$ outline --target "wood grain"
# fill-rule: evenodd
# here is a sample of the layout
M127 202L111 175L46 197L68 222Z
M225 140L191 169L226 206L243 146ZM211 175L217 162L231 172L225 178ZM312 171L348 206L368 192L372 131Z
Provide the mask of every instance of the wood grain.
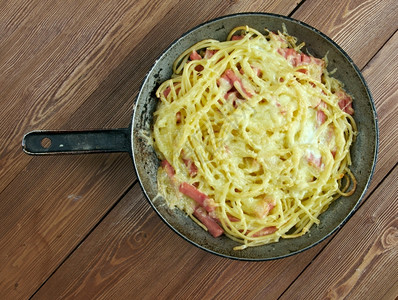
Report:
M398 42L398 31L391 38L370 62L363 71L363 75L367 81L374 98L379 120L379 153L376 167L376 171L369 189L371 192L388 173L398 162L398 95L398 84L396 79L398 72L398 55L396 49Z
M305 1L292 16L315 27L327 35L340 45L348 54L353 60L359 68L363 68L366 64L377 52L384 44L388 37L392 36L397 29L398 2L394 0L381 1L377 0L366 0L334 1L323 0L319 1Z
M0 129L0 299L25 299L34 294L34 299L78 298L121 299L135 298L160 299L244 298L269 299L296 297L293 287L309 295L322 295L321 287L330 288L338 296L365 297L364 291L374 287L374 293L389 299L397 295L390 273L396 277L396 251L396 219L389 209L396 209L397 145L397 88L395 80L397 68L397 2L392 0L370 1L283 0L279 1L195 1L191 0L165 1L57 1L0 1ZM127 127L130 121L135 96L146 73L163 49L188 29L212 18L241 11L261 11L293 16L314 26L337 41L363 70L375 99L380 121L380 153L374 179L361 209L341 231L316 247L299 255L281 260L258 263L234 261L211 255L188 244L168 229L151 209L135 181L133 166L128 154L105 154L68 156L32 157L21 153L22 134L34 129L82 129ZM341 256L335 266L336 252ZM354 232L358 238L348 239Z
M110 213L87 239L57 271L38 292L33 299L130 299L136 297L140 299L207 299L211 298L226 299L232 298L238 293L246 296L250 299L261 299L265 295L270 299L275 299L287 287L286 283L294 279L311 260L323 244L306 252L287 259L259 263L235 261L219 257L205 252L186 242L167 227L151 209L136 184L134 187Z
M398 176L398 167L395 167L391 174L347 224L305 271L283 295L282 299L292 299L297 295L306 299L395 299L398 294L398 221L397 213L398 209L398 186L395 181ZM329 272L324 272L325 268ZM355 243L351 242L354 238Z

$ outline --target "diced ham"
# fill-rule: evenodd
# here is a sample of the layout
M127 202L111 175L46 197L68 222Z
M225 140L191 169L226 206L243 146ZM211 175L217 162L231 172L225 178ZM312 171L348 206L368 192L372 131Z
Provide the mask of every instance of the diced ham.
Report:
M317 124L319 126L323 124L326 120L327 116L326 115L322 109L327 107L326 103L322 101L320 101L320 103L316 106L317 110L316 114Z
M266 227L262 229L254 234L253 233L253 237L258 237L268 235L273 233L277 231L277 227L273 226L269 226L271 227Z
M185 154L184 150L181 150L181 157L184 163L188 169L189 173L191 177L195 177L197 175L198 169L194 162Z
M234 85L239 85L239 86L246 95L247 97L251 97L254 95L254 91L249 87L244 85L241 78L237 76L233 70L231 69L227 69L224 73Z
M171 91L171 87L169 86L163 91L163 95L167 98L167 97ZM179 86L176 90L176 94L177 93L180 91L180 87ZM175 86L176 86L176 83L172 84Z
M171 87L169 86L163 91L163 95L167 98L167 97L169 94L171 90Z
M211 212L215 210L215 204L214 200L210 198L206 195L198 190L197 188L190 184L186 182L184 182L180 184L179 189L180 192L194 200L196 202L203 207L206 211Z
M338 104L341 110L342 110L348 114L352 115L354 114L354 110L352 106L352 99L348 94L341 90L335 93L339 100Z
M196 50L193 50L190 55L190 60L201 60L202 58L197 52Z
M318 109L317 112L317 123L319 126L323 124L326 120L326 118L327 118L325 113L322 110Z
M321 59L309 56L303 53L298 53L295 49L291 48L280 48L276 51L280 54L291 63L294 67L308 64L312 64L312 63L320 66L324 66L324 61Z
M217 237L221 236L224 232L224 231L214 219L208 215L208 213L202 207L198 206L199 207L196 207L193 213L193 214L198 220L202 222L203 225L207 228L209 232L213 237Z
M236 35L232 36L231 40L242 40L244 37L244 35Z
M261 74L261 69L255 66L251 66L252 69L256 76L260 76ZM244 72L243 68L242 67L239 71L243 76Z
M227 75L223 74L217 81L217 85L220 86L218 87L226 91L229 91L233 86L233 82L231 81Z
M218 50L212 50L206 49L205 53L204 58L208 59L212 57L217 51Z
M260 218L265 218L269 213L275 206L275 205L272 201L272 199L265 199L259 203L256 207L255 212L256 216Z
M197 175L198 169L194 162L190 159L187 159L183 158L183 161L184 163L188 169L189 173L191 177L195 177Z
M315 154L311 151L309 151L306 157L307 160L309 164L317 168L321 168L322 166L322 156L320 155L313 155Z
M173 178L175 174L175 171L172 165L166 160L162 160L161 165L164 169L167 174L170 178Z
M176 114L176 123L180 123L182 118L181 116L181 112L179 110Z
M229 220L232 222L238 222L241 220L233 216L229 215L227 215Z
M302 53L301 52L300 60L302 64L308 64L312 62L311 57Z

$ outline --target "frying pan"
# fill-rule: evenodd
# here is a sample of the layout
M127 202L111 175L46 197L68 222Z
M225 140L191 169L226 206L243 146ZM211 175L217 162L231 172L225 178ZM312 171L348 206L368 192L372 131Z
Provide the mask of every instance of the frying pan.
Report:
M364 195L369 184L375 167L378 148L378 125L375 107L371 94L360 72L348 55L334 42L324 34L304 23L281 15L262 13L241 13L221 17L202 24L192 29L175 41L161 54L147 74L142 84L136 100L131 122L128 128L88 131L33 131L24 136L22 144L23 150L29 154L54 154L128 151L134 164L137 177L144 193L150 204L164 222L178 234L191 243L211 253L234 259L260 261L286 257L308 249L323 240L341 227L355 211ZM170 209L162 197L154 199L157 194L157 172L159 161L152 147L146 138L151 131L153 117L158 101L154 95L159 84L171 76L173 62L182 52L198 41L210 38L224 41L232 28L246 24L264 33L264 28L274 31L281 30L284 23L289 34L306 43L306 51L317 57L322 57L327 54L330 70L338 68L334 76L345 84L345 88L354 98L355 119L357 123L359 133L351 149L352 161L352 170L358 182L355 193L348 197L343 197L333 202L327 211L320 216L320 225L314 225L306 235L293 239L282 239L276 243L237 251L232 248L238 244L225 236L214 238L178 209ZM45 144L46 139L51 145Z

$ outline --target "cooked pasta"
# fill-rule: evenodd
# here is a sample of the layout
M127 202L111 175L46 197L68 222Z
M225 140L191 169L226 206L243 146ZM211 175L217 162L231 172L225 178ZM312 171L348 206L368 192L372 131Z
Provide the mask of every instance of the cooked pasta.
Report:
M351 171L350 147L356 135L356 126L353 117L352 99L343 89L343 85L326 70L327 58L320 59L302 52L303 44L297 45L297 39L288 35L285 30L276 33L265 30L264 34L246 26L233 29L226 41L204 40L187 49L174 63L172 77L161 84L156 93L160 101L154 114L153 139L155 150L162 163L158 171L158 190L169 206L183 210L199 225L216 237L224 234L239 243L235 250L276 242L281 238L295 238L303 235L315 224L319 224L319 215L327 209L330 203L341 196L348 196L354 192L356 184L355 178Z

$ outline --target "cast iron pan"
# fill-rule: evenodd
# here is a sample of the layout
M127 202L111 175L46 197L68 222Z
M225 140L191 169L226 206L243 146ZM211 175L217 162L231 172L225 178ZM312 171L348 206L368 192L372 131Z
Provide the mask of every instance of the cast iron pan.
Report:
M260 13L241 13L218 18L195 27L170 45L156 61L148 73L138 94L130 126L122 129L72 132L46 131L34 131L25 135L22 142L23 150L29 154L113 152L127 151L131 154L140 185L150 204L159 215L175 232L194 245L211 253L240 260L267 260L285 257L298 253L315 245L340 228L354 212L361 200L370 182L375 166L378 147L378 127L375 107L369 90L359 70L345 52L329 38L317 30L299 21L279 15ZM248 25L262 32L266 28L273 31L281 30L284 23L289 34L295 36L301 41L305 41L307 50L316 57L328 56L330 70L337 68L335 76L345 84L345 88L354 98L355 119L357 123L359 133L351 151L353 164L351 168L358 181L357 189L353 195L336 200L325 213L320 216L321 225L314 225L308 233L300 238L281 240L277 243L236 251L231 249L238 244L224 236L214 238L194 223L180 210L170 210L162 198L152 201L157 194L157 183L156 176L159 163L153 149L144 137L150 133L153 116L158 100L154 98L154 92L159 84L171 76L171 66L179 54L198 41L209 38L224 40L232 28L243 25ZM41 146L46 138L51 140L51 146Z

